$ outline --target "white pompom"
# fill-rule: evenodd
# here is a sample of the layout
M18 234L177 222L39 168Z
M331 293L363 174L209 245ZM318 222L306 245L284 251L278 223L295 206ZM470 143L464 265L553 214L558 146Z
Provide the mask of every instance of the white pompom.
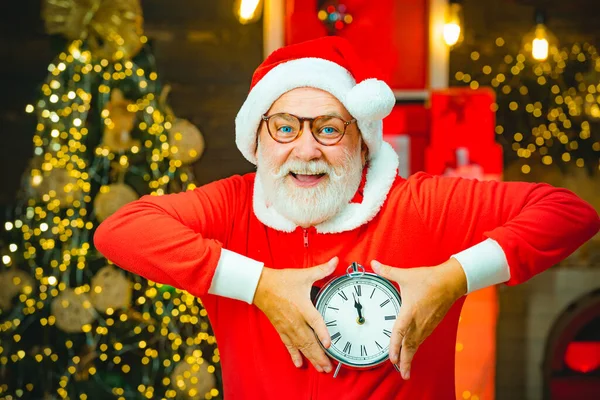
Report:
M395 104L395 97L390 87L383 81L372 78L364 80L352 88L346 96L344 104L351 115L360 121L372 121L381 120L390 114Z

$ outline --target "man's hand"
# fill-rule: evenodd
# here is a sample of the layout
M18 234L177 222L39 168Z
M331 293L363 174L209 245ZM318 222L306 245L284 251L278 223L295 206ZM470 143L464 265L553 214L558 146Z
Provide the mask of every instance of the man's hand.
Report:
M260 277L253 302L268 318L279 334L283 342L286 346L296 367L302 367L302 358L301 353L312 363L318 372L330 372L332 367L329 359L315 338L315 332L325 348L329 348L331 340L323 318L311 302L310 294L313 283L333 273L338 263L339 258L335 257L328 262L308 269L276 269L264 268Z
M390 359L392 363L398 365L404 379L409 379L411 363L415 353L420 345L432 332L441 321L456 300L466 294L467 286L466 277L460 264L456 259L452 258L444 263L434 267L427 267L403 269L386 266L374 260L370 264L376 273L399 284L401 290L402 304L398 317L394 325L390 343Z

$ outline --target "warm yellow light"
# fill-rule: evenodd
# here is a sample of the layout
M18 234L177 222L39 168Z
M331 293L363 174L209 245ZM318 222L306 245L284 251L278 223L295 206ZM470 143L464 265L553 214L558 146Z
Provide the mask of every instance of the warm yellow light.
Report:
M242 0L240 7L240 17L246 19L251 19L254 14L255 14L257 6L258 6L258 0Z
M445 23L443 30L443 35L445 43L449 46L455 45L458 41L460 37L461 29L460 25L456 23Z
M543 23L539 23L523 38L524 46L524 50L529 53L530 53L532 58L537 61L543 61L547 60L550 54L557 51L557 42L556 38L546 27ZM542 70L538 69L540 73L536 72L537 76L542 75ZM539 82L542 86L545 82Z
M256 21L260 18L261 12L261 8L260 6L261 0L237 0L236 3L236 12L240 23L245 24L251 23Z
M547 38L540 38L542 39L535 38L532 43L532 54L533 58L540 61L544 61L548 58L549 48L549 44Z
M445 42L448 46L453 46L460 42L462 37L462 8L460 4L456 3L450 3L447 9L446 14L445 21L442 32L443 38Z

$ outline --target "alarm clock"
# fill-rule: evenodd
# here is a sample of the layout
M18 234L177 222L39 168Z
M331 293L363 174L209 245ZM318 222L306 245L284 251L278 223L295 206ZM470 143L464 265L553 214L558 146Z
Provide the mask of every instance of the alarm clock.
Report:
M389 345L393 327L402 303L400 294L394 285L388 280L373 273L366 272L363 266L355 262L347 268L345 275L333 279L321 288L316 296L315 307L323 317L331 339L331 347L325 348L321 345L328 356L337 361L338 365L334 374L335 379L342 365L355 369L367 369L376 367L389 359Z

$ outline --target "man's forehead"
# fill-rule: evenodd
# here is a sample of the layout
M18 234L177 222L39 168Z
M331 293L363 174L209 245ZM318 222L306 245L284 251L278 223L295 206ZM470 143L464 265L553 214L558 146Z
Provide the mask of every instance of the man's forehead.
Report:
M311 88L297 88L283 94L274 102L269 111L270 114L280 112L287 112L306 117L314 117L320 115L331 115L338 116L342 118L346 118L350 116L342 103L338 99L328 92L319 89Z

